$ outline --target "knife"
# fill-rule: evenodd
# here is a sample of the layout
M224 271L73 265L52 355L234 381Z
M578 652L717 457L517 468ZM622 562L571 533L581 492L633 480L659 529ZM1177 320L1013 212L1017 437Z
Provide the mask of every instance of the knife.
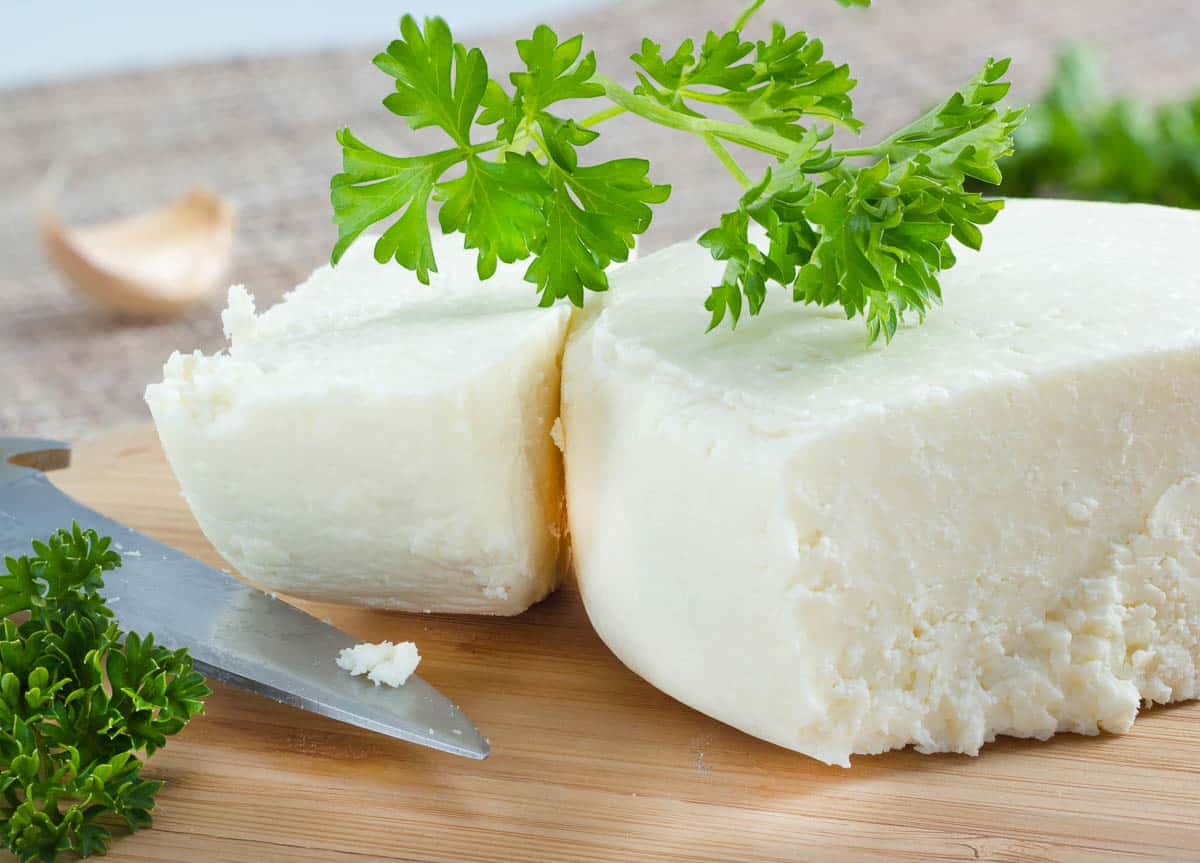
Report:
M67 466L70 459L69 445L47 438L0 437L0 555L18 556L29 552L31 539L43 539L74 522L112 538L123 565L105 574L103 594L126 631L153 632L157 641L173 649L187 646L197 669L215 679L347 723L452 754L483 760L489 754L489 745L467 717L443 695L415 674L400 688L377 687L338 668L334 662L340 650L356 643L350 635L191 557L85 507L52 484L43 472Z

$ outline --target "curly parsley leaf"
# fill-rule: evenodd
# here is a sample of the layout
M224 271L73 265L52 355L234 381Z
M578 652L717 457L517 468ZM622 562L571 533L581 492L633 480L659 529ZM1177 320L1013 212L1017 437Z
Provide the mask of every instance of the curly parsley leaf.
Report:
M404 15L400 24L402 38L391 42L385 52L375 56L374 63L379 69L395 79L395 91L382 101L389 110L405 119L414 130L432 126L440 127L459 147L469 147L471 130L488 84L487 65L482 52L476 48L469 49L454 41L449 28L441 18L426 19L423 30L411 15Z
M539 25L530 39L517 40L516 44L520 58L525 63L526 71L513 73L510 77L520 106L527 115L533 115L558 102L571 99L590 99L604 95L603 87L591 80L596 71L596 61L593 51L581 57L583 37L578 35L559 43L556 33L548 26Z
M579 149L597 140L599 133L544 110L549 106L565 99L586 99L602 96L605 88L591 80L595 74L595 59L591 51L580 58L582 39L578 36L561 43L552 29L541 24L531 39L518 41L518 50L527 70L509 76L516 89L513 107L524 119L510 126L509 144L517 144L523 135L533 141L542 160L531 159L540 169L546 191L538 206L544 217L543 233L531 247L534 259L524 277L536 286L542 306L564 298L582 307L585 290L607 291L606 268L614 261L625 261L637 235L645 231L652 219L650 204L665 201L671 189L648 180L649 162L629 157L592 165L579 165Z
M530 155L508 152L504 162L493 162L472 156L466 161L466 170L461 177L441 183L437 188L438 199L444 202L439 213L439 222L443 233L462 232L466 249L479 249L477 268L480 279L487 279L496 271L498 259L508 263L526 258L539 241L545 220L540 206L548 190L539 166Z
M779 23L772 25L770 40L744 41L738 29L719 34L709 31L698 52L690 39L684 41L666 58L661 45L646 38L631 59L639 68L639 86L633 91L689 116L704 117L698 106L712 104L730 109L754 127L799 140L807 130L796 122L805 117L836 123L857 130L863 125L854 116L849 92L857 82L849 76L849 67L824 58L824 44L802 32L790 33Z
M970 82L925 115L868 150L876 161L866 166L852 165L832 149L819 149L819 135L810 132L764 180L747 191L736 210L700 238L718 260L727 261L723 281L712 289L706 305L712 315L710 329L728 318L736 326L744 301L753 315L762 307L767 281L790 283L794 301L823 306L840 305L848 318L861 315L866 320L868 343L893 337L905 312L913 311L921 320L941 299L937 275L956 261L947 240L952 236L968 248L978 249L983 239L979 226L990 223L1004 204L965 190L968 179L995 184L1002 178L996 163L1013 151L1012 135L1021 120L1021 112L997 107L1009 87L1002 79L1009 62L990 60ZM770 249L764 254L748 231L751 220L763 228Z
M821 40L774 23L766 39L748 40L741 33L764 0L752 0L730 28L667 48L647 37L632 58L638 83L632 90L601 74L579 35L563 40L543 24L516 45L523 68L508 76L509 88L490 78L483 55L456 42L443 21L403 19L400 37L375 61L397 84L384 103L416 129L439 127L453 145L424 156L394 157L377 152L342 129L344 170L334 178L331 194L339 233L334 263L368 226L398 215L376 244L377 260L395 259L426 281L436 265L426 216L430 201L440 205L440 229L463 234L465 247L478 250L478 274L488 279L502 262L530 261L525 273L544 306L562 298L581 306L588 291L607 291L609 264L623 261L671 189L650 181L648 162L630 157L586 165L579 153L598 138L595 125L624 112L702 139L745 189L736 206L698 241L726 266L705 302L712 327L760 312L773 285L787 287L794 302L841 307L847 317L863 317L869 342L893 338L906 311L922 319L940 300L939 274L955 263L950 238L977 250L985 226L1003 205L966 188L968 181L996 185L1002 178L996 163L1010 154L1022 113L1001 108L1008 61L989 61L977 76L928 113L871 148L836 149L829 143L835 127L861 131L850 94L856 84L847 65L827 58ZM744 172L729 147L752 149L776 160L757 182ZM608 106L580 120L556 112L563 103L600 99ZM839 0L844 5L869 6L869 0Z
M670 188L650 183L645 160L619 159L595 165L580 165L578 150L598 138L598 133L547 110L563 101L594 99L604 95L604 87L595 81L596 56L583 50L581 35L560 41L554 30L543 25L516 45L525 69L510 74L511 92L490 77L482 53L456 42L442 19L426 19L423 29L410 15L401 21L401 34L374 63L395 80L396 91L383 101L415 129L438 127L453 146L424 156L396 157L374 150L344 128L337 136L343 151L343 170L331 181L331 198L339 236L331 257L335 264L367 227L400 214L375 244L375 258L381 262L394 259L426 282L437 267L427 216L431 202L439 205L438 222L443 233L463 233L465 248L477 250L477 270L481 280L493 276L499 264L531 259L524 278L535 286L544 305L562 297L582 306L585 290L606 290L609 263L626 260L635 238L651 224L650 205L666 199ZM489 129L482 141L471 138L478 129Z
M361 233L374 224L400 212L400 218L384 232L375 245L375 257L381 263L392 259L415 272L423 283L429 283L429 272L437 270L426 212L435 183L447 169L462 160L457 150L445 150L425 156L395 157L378 152L355 137L349 129L341 129L336 136L343 149L343 171L331 179L331 199L340 235L331 256L335 265Z
M5 559L6 572L0 572L0 608L6 616L0 626L0 762L8 766L0 771L0 838L19 860L53 862L61 852L73 852L83 857L104 854L112 837L111 826L119 823L132 831L150 825L154 798L163 783L141 777L141 751L149 757L198 713L210 692L185 650L170 651L154 643L153 637L122 633L100 594L104 573L121 565L109 539L75 525L33 545L34 555ZM11 615L28 612L26 621L18 625Z

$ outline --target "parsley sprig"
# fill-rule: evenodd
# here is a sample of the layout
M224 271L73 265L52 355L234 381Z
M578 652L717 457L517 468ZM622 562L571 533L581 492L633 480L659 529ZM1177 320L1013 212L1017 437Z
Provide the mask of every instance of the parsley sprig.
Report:
M439 221L442 232L463 232L467 249L478 249L477 272L483 280L494 274L498 263L534 258L526 277L537 285L544 306L564 297L582 306L585 289L604 290L607 286L606 268L612 261L625 261L635 239L651 222L650 204L665 201L670 189L650 183L645 159L621 159L590 165L580 164L578 150L599 136L585 125L550 112L559 101L602 97L603 88L593 80L596 62L592 52L581 57L582 36L560 42L550 29L543 26L516 45L527 70L510 76L515 88L511 94L490 78L482 53L454 41L445 21L428 18L422 29L410 15L401 21L401 37L375 58L375 65L395 79L395 90L383 103L415 129L438 126L454 146L423 156L396 158L377 152L344 128L337 135L343 147L344 170L332 180L332 199L340 235L332 256L335 263L365 228L400 211L400 218L376 241L375 256L381 262L392 259L413 270L424 283L436 266L426 212L431 196L440 201ZM472 141L476 127L495 127L490 140ZM461 166L461 174L451 180L442 178L454 166Z
M597 71L595 55L583 52L582 35L563 41L545 24L516 45L525 69L509 75L509 88L489 76L483 53L457 42L442 19L402 19L400 36L374 62L396 82L384 105L414 128L439 127L452 146L422 156L396 157L381 153L342 129L343 171L333 178L331 194L339 236L332 255L334 264L367 227L398 215L374 246L377 261L397 260L425 282L437 267L427 218L430 201L436 202L442 232L462 232L466 249L476 249L479 278L490 278L500 261L531 260L524 278L536 286L542 306L563 298L582 306L586 290L607 290L607 266L624 260L671 189L649 180L649 163L636 157L584 165L579 152L600 135L594 127L623 112L700 138L745 189L735 206L698 239L726 267L705 302L712 328L760 312L771 284L786 287L795 302L841 307L848 318L864 317L869 341L892 339L906 311L922 318L940 299L939 273L955 264L950 237L975 250L1003 203L963 188L968 180L999 184L998 160L1012 153L1012 136L1023 114L999 105L1008 90L1006 60L989 60L977 75L928 113L873 146L838 150L830 142L836 128L862 131L849 94L856 84L846 64L827 59L821 41L775 23L766 39L747 41L741 31L764 1L753 0L726 33L709 32L698 45L689 38L671 50L647 38L632 58L638 83L630 89ZM730 148L750 149L773 157L771 166L757 179L745 171ZM578 120L560 114L560 103L598 100L606 106ZM870 5L862 0L842 0L843 5Z
M150 824L154 798L163 782L142 778L142 751L148 758L203 708L203 701L210 693L202 676L194 670L186 650L172 651L154 643L153 637L122 632L100 594L104 572L120 566L120 557L111 548L111 540L75 525L33 545L34 555L6 559L0 578L0 722L0 837L20 861L54 861L61 851L85 856L106 853L114 820L133 831ZM13 616L25 613L28 619L18 625Z

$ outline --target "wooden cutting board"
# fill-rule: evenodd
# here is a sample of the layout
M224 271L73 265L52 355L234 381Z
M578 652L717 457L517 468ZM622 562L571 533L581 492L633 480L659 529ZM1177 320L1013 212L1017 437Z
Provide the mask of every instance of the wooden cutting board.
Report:
M359 863L363 861L622 861L1025 861L1200 860L1200 703L1146 711L1129 735L1088 738L1064 734L1048 742L1005 740L986 747L981 757L923 756L907 751L856 759L852 770L830 767L740 733L675 702L622 667L592 631L576 591L569 586L518 618L498 619L390 614L324 606L312 610L363 639L415 640L424 657L419 673L461 705L491 741L493 755L477 763L405 744L217 684L204 714L150 763L148 774L166 780L151 830L117 840L111 861ZM150 428L131 428L78 445L73 467L54 480L86 503L216 566L223 564L196 527Z

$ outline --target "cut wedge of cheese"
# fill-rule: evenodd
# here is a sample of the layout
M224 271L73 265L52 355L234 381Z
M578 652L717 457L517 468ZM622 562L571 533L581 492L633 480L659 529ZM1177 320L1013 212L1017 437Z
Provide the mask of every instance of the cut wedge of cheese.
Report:
M148 387L147 398L168 457L201 527L217 549L246 577L273 590L312 599L416 611L516 614L546 595L557 584L562 522L561 456L549 433L559 410L560 356L571 312L569 307L537 308L532 286L521 281L519 268L505 269L482 285L474 273L474 255L443 239L436 250L441 270L427 287L397 264L378 265L371 256L371 240L356 243L337 268L323 267L276 306L257 316L251 296L241 287L232 288L224 320L231 348L213 356L174 354L166 365L163 382Z
M1043 738L1059 731L1125 731L1143 703L1196 698L1200 655L1200 275L1200 213L1131 205L1012 201L987 232L982 254L965 253L943 280L945 307L899 333L891 346L865 347L863 323L770 296L762 315L708 336L701 300L722 269L694 242L670 247L613 276L611 292L580 318L569 339L564 362L563 425L574 563L588 614L602 638L630 668L679 700L748 732L830 763L913 744L922 752L976 752L999 734Z

